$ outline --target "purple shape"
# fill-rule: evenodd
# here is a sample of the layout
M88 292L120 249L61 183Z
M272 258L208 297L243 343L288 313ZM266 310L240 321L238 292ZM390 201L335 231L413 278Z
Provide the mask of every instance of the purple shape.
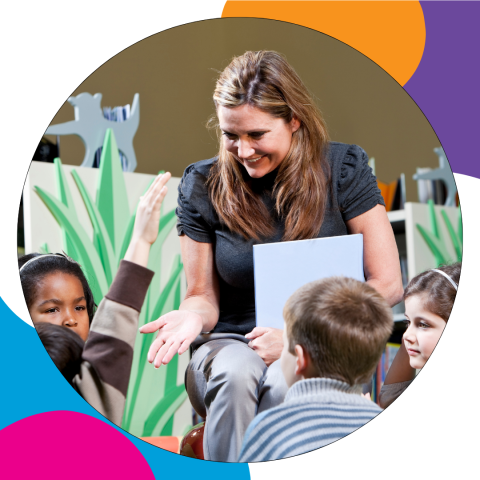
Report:
M453 172L480 178L480 161L477 142L480 135L480 29L479 25L480 15L480 2L452 1L421 2L426 26L426 40L424 53L418 68L404 88L411 96L426 116L436 133L443 147Z

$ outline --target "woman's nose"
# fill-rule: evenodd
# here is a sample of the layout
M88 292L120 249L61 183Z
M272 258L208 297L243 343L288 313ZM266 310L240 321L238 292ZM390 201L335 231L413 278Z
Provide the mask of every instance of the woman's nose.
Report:
M238 142L238 156L242 159L246 159L254 155L255 151L251 146L248 140L243 140L239 139Z

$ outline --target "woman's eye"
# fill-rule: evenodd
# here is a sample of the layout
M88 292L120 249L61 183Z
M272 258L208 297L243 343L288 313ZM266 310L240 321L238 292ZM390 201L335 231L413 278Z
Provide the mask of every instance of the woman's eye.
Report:
M410 326L410 321L408 320L404 320L403 322L406 327L408 328L409 324Z
M77 305L76 310L78 310L82 311L86 309L86 307L84 306L78 306Z
M256 139L257 139L261 138L264 134L266 132L254 132L249 134L251 138Z
M226 132L223 132L223 135L227 137L228 139L232 140L236 139L236 135Z
M419 325L419 327L425 329L425 328L429 328L430 326L427 324L423 322L422 321Z

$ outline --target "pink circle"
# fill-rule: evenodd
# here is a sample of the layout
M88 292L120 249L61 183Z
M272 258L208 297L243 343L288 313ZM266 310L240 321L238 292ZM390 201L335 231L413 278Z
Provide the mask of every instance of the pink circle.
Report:
M68 411L53 411L30 416L12 424L0 431L0 450L2 458L0 465L0 478L31 479L87 479L129 478L155 480L155 478L147 462L140 452L128 438L105 422L81 413Z

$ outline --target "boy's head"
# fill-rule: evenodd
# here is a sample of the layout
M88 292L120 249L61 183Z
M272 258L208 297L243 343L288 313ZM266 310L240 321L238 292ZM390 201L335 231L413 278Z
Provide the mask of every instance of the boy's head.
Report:
M333 277L308 283L299 289L288 299L283 312L285 322L284 339L284 349L282 353L282 369L289 386L300 378L323 377L340 380L351 385L366 383L373 373L393 328L392 312L388 304L378 292L365 283L345 277Z
M84 343L80 336L71 329L66 327L47 323L38 323L35 327L42 343L56 366L70 384L80 369L82 352L83 352Z

